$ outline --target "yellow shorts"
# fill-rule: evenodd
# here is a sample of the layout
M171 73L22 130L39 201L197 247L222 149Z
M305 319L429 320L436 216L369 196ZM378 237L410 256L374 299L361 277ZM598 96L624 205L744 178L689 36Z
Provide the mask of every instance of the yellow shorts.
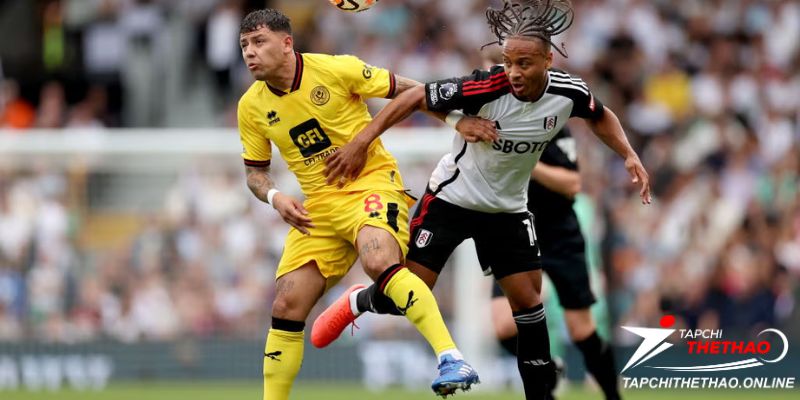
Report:
M304 204L315 227L309 229L310 235L304 235L295 228L291 228L286 239L282 256L275 277L279 277L300 267L315 259L321 274L329 280L329 287L337 282L348 272L358 257L355 245L357 234L362 227L367 225L385 229L398 241L404 259L408 250L408 207L415 202L406 192L391 190L373 190L375 191L338 192L307 199Z

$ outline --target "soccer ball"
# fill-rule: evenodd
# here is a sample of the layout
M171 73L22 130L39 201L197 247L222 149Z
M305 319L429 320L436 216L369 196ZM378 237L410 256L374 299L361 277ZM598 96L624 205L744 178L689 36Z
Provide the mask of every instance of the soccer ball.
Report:
M329 0L331 4L335 6L339 9L348 12L361 12L366 10L370 8L380 0Z

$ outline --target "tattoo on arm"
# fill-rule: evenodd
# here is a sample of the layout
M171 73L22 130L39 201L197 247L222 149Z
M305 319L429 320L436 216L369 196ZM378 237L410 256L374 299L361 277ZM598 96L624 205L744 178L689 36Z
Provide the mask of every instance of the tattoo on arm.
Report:
M275 186L273 181L269 175L270 166L262 167L245 166L247 179L247 183L248 187L255 196L263 202L267 202L267 194L269 190Z
M395 77L396 87L395 92L393 98L395 98L399 95L407 90L417 86L421 85L421 83L409 78L404 77L396 75Z
M282 278L277 281L276 290L276 294L283 295L287 294L293 289L294 285L294 281L290 280L292 279Z
M363 256L372 251L378 250L380 248L379 241L374 238L372 239L362 246L359 252L360 256Z

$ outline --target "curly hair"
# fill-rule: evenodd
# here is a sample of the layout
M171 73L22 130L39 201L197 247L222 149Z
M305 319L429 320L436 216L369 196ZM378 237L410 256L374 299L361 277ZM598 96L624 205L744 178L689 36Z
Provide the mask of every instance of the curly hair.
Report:
M274 32L284 32L290 35L292 34L290 19L281 12L274 9L267 8L250 12L242 21L240 27L240 35L256 31L261 26L265 26L270 30Z
M506 39L513 36L536 37L545 41L548 45L552 45L562 56L568 57L563 42L560 49L550 38L567 30L573 24L574 12L570 0L524 0L520 3L504 0L504 4L502 9L489 8L486 12L487 21L493 34L497 37L496 41L487 44L482 47L497 43L502 45Z

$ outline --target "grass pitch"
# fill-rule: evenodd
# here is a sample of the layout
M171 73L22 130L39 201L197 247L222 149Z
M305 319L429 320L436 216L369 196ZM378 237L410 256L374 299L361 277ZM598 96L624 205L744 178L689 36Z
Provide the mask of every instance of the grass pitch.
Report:
M0 391L0 399L7 400L192 400L241 400L245 399L260 400L262 395L260 383L184 383L122 384L114 385L103 391L39 391L35 392L9 391ZM368 399L391 400L434 400L439 398L427 391L413 392L400 389L377 392L372 392L356 385L320 384L304 384L297 385L291 396L291 400L355 400ZM737 391L729 390L705 391L629 390L623 394L626 400L752 400L795 400L800 399L800 390ZM473 392L461 393L448 399L458 400L524 400L524 395L516 392L500 392L490 393L484 389ZM574 389L564 391L557 399L562 400L578 400L603 399L599 392Z

